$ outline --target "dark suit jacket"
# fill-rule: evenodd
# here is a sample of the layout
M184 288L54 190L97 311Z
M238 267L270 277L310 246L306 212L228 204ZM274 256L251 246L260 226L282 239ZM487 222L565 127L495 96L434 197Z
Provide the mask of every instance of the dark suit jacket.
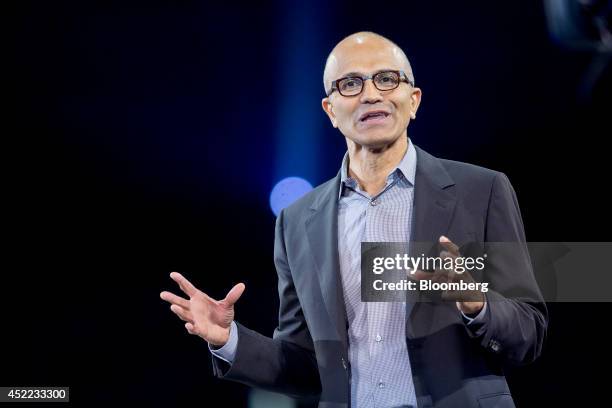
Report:
M294 396L312 396L319 399L319 407L346 407L350 405L350 368L348 358L347 323L340 279L337 228L337 210L340 179L340 173L282 211L277 218L274 255L280 300L279 323L271 339L238 324L239 339L234 362L230 365L213 356L213 368L215 376ZM484 323L475 329L466 325L454 302L418 302L407 317L406 340L419 407L514 407L503 370L505 363L522 364L533 361L540 354L547 326L547 311L534 279L527 251L520 256L503 257L485 270L490 290L485 294L488 300ZM525 242L524 229L515 193L507 177L502 173L464 163L436 158L417 147L417 154L412 241L437 241L440 235L445 235L455 242ZM521 297L505 298L503 294L516 289L517 282L522 286Z

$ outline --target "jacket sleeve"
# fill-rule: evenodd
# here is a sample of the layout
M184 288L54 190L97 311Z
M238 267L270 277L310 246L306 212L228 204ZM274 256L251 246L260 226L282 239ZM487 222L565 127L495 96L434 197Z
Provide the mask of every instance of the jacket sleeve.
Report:
M213 371L217 377L235 381L276 392L298 397L316 396L320 394L321 387L313 344L294 285L286 254L284 231L284 211L280 212L276 222L274 254L274 260L278 276L278 289L280 301L278 326L275 330L272 339L247 328L238 322L238 342L235 357L231 364L213 356Z
M485 232L485 247L488 255L485 281L489 282L490 290L486 293L487 303L487 312L483 323L475 330L468 330L468 334L479 339L481 345L490 351L499 355L508 363L520 365L532 362L540 355L546 333L548 316L546 307L535 280L526 243L524 228L516 195L506 175L499 172L493 182L486 219Z

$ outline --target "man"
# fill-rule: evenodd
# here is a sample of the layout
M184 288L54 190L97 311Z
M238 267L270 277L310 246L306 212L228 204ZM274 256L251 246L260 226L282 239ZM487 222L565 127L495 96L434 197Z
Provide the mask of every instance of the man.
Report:
M530 270L528 255L506 259L492 266L488 279L492 290L475 298L457 298L457 302L362 302L360 294L360 242L439 241L447 254L459 256L457 244L473 241L525 242L524 231L514 192L505 174L463 163L437 159L412 144L406 132L411 119L415 118L421 99L421 90L415 87L413 73L404 52L390 40L370 32L360 32L343 39L330 53L324 72L325 97L321 103L332 124L345 136L348 149L339 174L282 211L277 218L274 255L280 300L279 324L271 339L234 322L234 305L246 287L241 283L232 288L224 300L217 301L202 293L177 272L170 275L190 299L163 292L161 296L185 323L188 332L206 339L213 355L214 373L219 377L291 395L319 397L319 407L514 407L502 369L505 363L523 364L534 360L540 354L547 323L546 310ZM527 296L505 299L503 294L516 284L508 275L523 273L519 280Z

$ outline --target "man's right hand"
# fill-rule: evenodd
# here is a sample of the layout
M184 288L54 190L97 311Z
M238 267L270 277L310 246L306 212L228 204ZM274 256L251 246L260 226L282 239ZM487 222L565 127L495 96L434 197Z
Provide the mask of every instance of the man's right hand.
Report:
M161 292L160 297L171 304L170 309L182 320L186 322L185 327L190 334L199 336L214 346L220 347L226 344L229 338L230 326L234 318L234 305L243 293L245 288L243 283L236 284L228 293L224 299L220 301L213 299L198 289L179 273L173 271L169 276L178 284L180 288L190 299L186 299L166 291Z

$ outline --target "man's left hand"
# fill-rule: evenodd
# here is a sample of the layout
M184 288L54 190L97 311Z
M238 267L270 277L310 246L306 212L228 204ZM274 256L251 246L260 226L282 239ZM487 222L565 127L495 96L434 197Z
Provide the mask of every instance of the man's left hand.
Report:
M459 309L466 315L472 315L481 311L484 306L485 297L482 291L478 290L466 291L468 290L450 290L442 292L442 299L447 300L455 300ZM433 273L418 270L411 276L417 280L429 280L433 282L458 282L462 281L466 283L476 282L470 274L466 271L459 273L452 269L436 269ZM441 247L440 256L443 260L450 258L455 259L461 256L458 246L445 236L441 236L439 242Z

